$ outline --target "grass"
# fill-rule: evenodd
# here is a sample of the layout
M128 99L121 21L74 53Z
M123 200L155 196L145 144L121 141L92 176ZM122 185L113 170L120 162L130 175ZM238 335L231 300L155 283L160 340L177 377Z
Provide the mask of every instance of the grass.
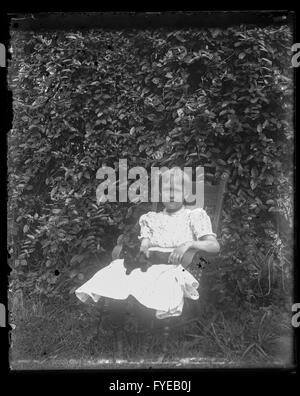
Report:
M13 328L11 335L10 362L12 369L25 368L77 368L88 367L93 368L157 366L180 367L209 367L213 366L244 367L266 367L270 366L291 367L293 362L292 337L289 315L274 307L254 310L245 312L236 310L232 315L219 312L211 306L202 309L198 316L190 319L185 325L181 323L182 318L178 318L167 340L167 352L163 355L162 321L154 322L155 326L151 328L142 320L135 316L129 316L126 321L121 323L121 330L117 329L108 312L102 316L98 305L90 306L82 303L72 296L67 300L53 299L46 302L36 299L25 299L21 295L11 300L11 324Z

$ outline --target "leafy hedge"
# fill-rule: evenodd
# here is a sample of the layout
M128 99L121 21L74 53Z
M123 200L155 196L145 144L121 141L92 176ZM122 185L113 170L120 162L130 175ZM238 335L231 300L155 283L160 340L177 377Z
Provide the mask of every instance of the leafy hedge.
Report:
M13 128L8 135L9 187L9 243L12 247L12 288L21 287L29 293L50 296L62 296L70 292L100 265L106 265L117 238L132 213L132 204L114 203L96 205L97 169L105 164L114 167L120 158L127 158L129 167L140 165L145 167L182 165L207 167L206 176L217 181L224 169L230 170L229 188L225 201L221 234L222 258L213 274L212 290L216 303L238 302L267 304L270 298L280 297L287 286L291 265L293 138L292 109L291 30L287 27L265 27L237 26L226 29L186 30L131 30L121 31L99 30L64 32L24 33L12 32L13 59L10 69L10 79L14 100Z

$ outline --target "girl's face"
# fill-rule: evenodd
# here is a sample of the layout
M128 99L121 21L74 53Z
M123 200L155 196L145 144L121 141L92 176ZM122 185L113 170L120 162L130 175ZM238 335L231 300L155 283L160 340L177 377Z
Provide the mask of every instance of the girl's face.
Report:
M176 211L180 209L183 205L184 198L183 191L183 187L181 177L180 180L179 180L174 177L171 177L170 184L169 183L163 184L162 188L162 192L163 204L165 207L167 211ZM165 200L164 202L164 197L168 197L169 195L169 202Z

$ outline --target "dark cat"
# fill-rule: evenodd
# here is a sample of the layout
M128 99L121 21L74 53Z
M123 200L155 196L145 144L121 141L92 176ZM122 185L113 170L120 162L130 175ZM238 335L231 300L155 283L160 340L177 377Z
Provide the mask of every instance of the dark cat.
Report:
M119 257L124 259L124 266L126 269L126 275L130 275L131 271L137 268L140 268L142 272L146 272L149 267L151 266L151 262L147 258L144 253L138 251L136 247L136 246L123 245L121 255L121 257Z

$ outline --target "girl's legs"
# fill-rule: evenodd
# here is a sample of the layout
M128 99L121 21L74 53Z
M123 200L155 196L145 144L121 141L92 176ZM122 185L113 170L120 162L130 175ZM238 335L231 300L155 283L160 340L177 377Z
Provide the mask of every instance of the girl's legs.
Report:
M111 299L109 297L108 302L107 311L109 315L109 321L112 326L112 327L116 328L121 327L124 323L126 314L127 302L128 301L124 300Z
M104 320L110 330L112 330L113 353L114 359L123 358L123 342L124 336L123 332L125 320L126 310L126 300L121 300L106 298L106 316Z

